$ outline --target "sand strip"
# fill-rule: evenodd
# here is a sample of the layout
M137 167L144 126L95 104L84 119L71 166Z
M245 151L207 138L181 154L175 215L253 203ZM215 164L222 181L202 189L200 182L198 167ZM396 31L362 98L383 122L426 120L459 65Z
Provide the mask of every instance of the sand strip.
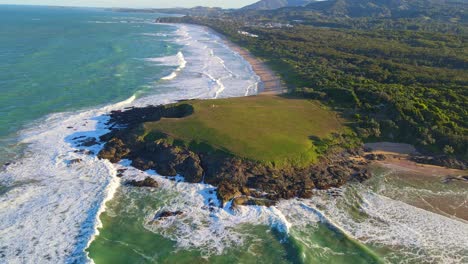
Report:
M259 90L259 94L269 94L273 95L285 93L287 90L280 77L269 68L265 63L245 49L239 46L224 38L228 46L233 50L243 56L245 60L249 62L252 67L254 71L260 78L263 84Z
M376 162L386 167L402 171L403 172L411 173L424 176L434 176L438 177L443 176L459 176L468 175L467 171L426 164L417 163L409 159L409 155L418 153L412 145L400 143L382 142L378 142L376 143L366 143L365 146L369 148L373 154L383 154L386 156L386 160Z
M262 84L258 91L260 95L275 95L285 93L287 92L287 87L278 75L272 70L267 66L265 62L253 55L246 49L234 43L229 40L223 35L215 31L210 28L205 27L221 38L228 47L240 55L251 65L254 72L261 78Z

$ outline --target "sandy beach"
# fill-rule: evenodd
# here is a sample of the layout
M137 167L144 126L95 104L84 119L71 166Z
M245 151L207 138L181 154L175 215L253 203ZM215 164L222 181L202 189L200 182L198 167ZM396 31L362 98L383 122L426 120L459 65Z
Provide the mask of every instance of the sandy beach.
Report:
M409 155L418 154L418 153L415 147L409 144L388 142L378 142L374 143L366 143L365 146L371 150L368 154L382 154L386 156L385 160L376 162L385 167L416 175L442 177L460 177L468 174L467 171L452 169L444 167L432 165L417 163L409 159ZM213 31L216 34L233 50L243 56L245 60L249 62L255 72L261 79L263 83L263 87L259 91L259 95L275 95L287 92L287 89L280 77L273 71L260 59L251 54L249 51L230 41L224 36Z
M262 80L263 86L259 91L259 94L269 95L273 95L280 94L286 92L286 87L283 83L279 76L275 73L262 61L258 58L254 56L247 50L229 41L225 40L227 44L230 48L238 53L243 56L245 60L249 62L255 72L260 78Z
M439 184L445 182L463 186L468 183L462 176L468 175L467 171L452 169L444 167L417 163L409 159L410 155L419 154L414 146L409 144L388 142L365 143L365 145L370 151L364 154L384 154L386 159L373 162L394 172L389 176L399 178L408 184L414 184L417 186L429 183ZM243 56L245 60L249 62L255 72L260 78L263 84L259 89L259 95L275 95L287 92L287 89L279 76L273 71L260 59L253 55L247 50L230 41L225 36L216 33L225 43L231 49ZM429 196L417 197L407 202L412 205L450 218L459 219L463 221L468 221L468 214L466 200L459 197L447 196Z
M468 181L462 176L468 175L468 171L447 168L439 166L417 163L409 159L409 155L418 153L412 145L400 143L381 142L375 143L368 143L364 145L371 150L365 154L384 154L386 159L373 161L377 164L393 171L388 177L398 178L407 184L414 186L420 186L420 188L427 188L423 186L431 185L450 184L451 188L463 188L468 185ZM436 193L426 192L425 195L417 195L406 202L420 208L452 218L468 221L468 206L466 197L458 195L454 191L447 196L444 192Z
M259 89L259 95L274 95L281 94L287 92L287 88L279 76L273 71L260 59L251 54L249 51L232 42L222 35L215 32L213 32L217 35L223 40L228 47L239 54L251 65L253 70L260 78L262 82L262 86Z
M385 155L385 160L377 161L376 162L384 166L389 168L401 170L408 173L425 176L441 177L442 176L463 176L468 174L468 172L466 171L448 168L439 166L417 163L409 159L409 155L418 153L412 145L402 143L380 142L375 143L368 143L364 145L371 150L369 153Z

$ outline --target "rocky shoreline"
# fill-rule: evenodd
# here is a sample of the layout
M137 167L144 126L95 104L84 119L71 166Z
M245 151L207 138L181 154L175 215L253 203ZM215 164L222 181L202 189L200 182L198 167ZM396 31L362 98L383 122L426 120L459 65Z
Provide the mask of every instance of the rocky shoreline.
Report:
M326 189L334 187L339 187L351 180L363 181L370 177L367 167L369 161L355 158L364 154L361 149L346 150L339 148L330 149L318 162L307 167L286 167L278 168L258 162L237 157L222 151L194 151L188 147L172 144L166 140L143 140L141 136L143 123L157 121L163 118L180 118L185 117L193 113L192 105L182 103L165 106L151 106L140 108L130 108L123 111L113 111L110 115L110 120L108 124L112 131L100 138L106 144L97 157L116 163L123 159L131 160L131 166L141 170L155 170L159 175L170 176L182 175L187 182L194 183L202 182L217 186L217 194L222 204L232 200L234 205L272 205L280 199L288 199L296 197L305 198L311 197L314 189Z
M417 163L424 164L439 166L449 168L461 170L467 170L468 168L468 161L459 160L455 158L445 155L433 156L415 155L411 155L409 159Z

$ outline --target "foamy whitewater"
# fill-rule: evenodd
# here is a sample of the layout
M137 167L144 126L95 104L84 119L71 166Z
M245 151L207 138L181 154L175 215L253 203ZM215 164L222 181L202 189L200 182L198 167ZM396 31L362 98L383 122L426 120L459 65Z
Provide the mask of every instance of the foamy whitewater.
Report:
M3 184L16 186L0 198L0 240L2 260L8 263L42 263L85 262L89 261L84 251L99 226L98 215L103 209L104 202L112 197L119 183L116 173L116 166L104 160L98 160L95 155L88 155L76 152L79 139L84 136L97 138L108 131L105 125L109 111L132 106L144 106L150 104L164 104L187 98L214 98L255 94L259 78L253 72L249 64L225 46L219 38L204 28L192 26L179 26L172 40L184 46L177 55L163 58L142 58L150 62L178 66L174 73L162 79L168 83L154 84L177 87L162 94L137 98L133 97L123 102L98 109L93 109L77 113L68 113L54 114L34 124L34 128L23 130L21 143L28 144L24 157L7 166L0 174ZM222 57L228 58L231 62L229 70L222 62ZM86 150L97 153L101 146L97 146Z
M401 262L402 256L406 263L432 262L443 263L467 263L468 227L466 222L429 212L384 196L369 187L359 185L328 191L318 191L313 198L282 201L275 207L250 206L233 209L229 203L221 208L214 192L215 187L205 184L186 184L181 176L172 179L160 176L153 171L143 172L130 167L128 160L116 165L76 150L97 153L102 146L84 148L78 146L84 137L98 137L108 132L105 124L108 119L106 115L110 111L132 106L167 104L181 99L229 97L252 95L258 93L259 77L254 74L251 67L241 56L230 50L217 35L202 27L179 25L170 40L183 46L177 55L159 58L138 58L157 65L167 65L176 67L153 85L166 87L165 92L152 96L150 91L145 91L144 96L135 96L121 103L75 113L54 114L37 122L33 128L22 131L22 143L28 144L24 157L7 166L0 174L2 182L16 187L0 197L0 263L84 263L92 261L85 251L98 236L99 216L106 209L103 205L119 191L120 179L116 177L117 169L126 168L123 180L153 177L160 185L158 192L169 194L161 207L142 212L146 216L143 225L145 229L175 241L178 250L197 249L206 257L223 254L227 250L242 245L251 237L242 230L243 225L267 225L280 232L283 243L292 238L302 247L302 262L308 262L308 251L334 255L344 254L324 246L319 246L306 239L306 234L324 225L341 234L364 250L368 250L369 245L401 250L401 254L386 254L382 262ZM159 210L184 211L181 217L168 217L154 224L154 216ZM129 214L134 213L136 207L129 206L125 209ZM362 217L357 219L350 216L357 210ZM151 256L142 255L146 260L151 261ZM110 215L116 216L116 212L106 211Z

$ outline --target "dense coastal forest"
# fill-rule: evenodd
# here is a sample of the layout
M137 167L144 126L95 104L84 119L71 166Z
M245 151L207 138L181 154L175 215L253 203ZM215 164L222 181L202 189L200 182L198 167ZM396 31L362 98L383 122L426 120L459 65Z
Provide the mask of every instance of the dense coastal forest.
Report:
M194 23L209 26L268 62L270 66L282 76L291 93L309 98L318 99L340 111L352 121L357 135L365 141L387 140L411 143L430 153L457 157L461 159L468 159L468 82L467 19L464 11L466 6L463 2L440 3L436 1L413 1L404 12L399 8L391 5L394 1L373 1L372 9L367 8L367 17L365 1L343 1L310 4L306 7L286 8L270 11L227 12L216 16L188 16L163 20L170 22ZM239 34L246 31L251 34Z

